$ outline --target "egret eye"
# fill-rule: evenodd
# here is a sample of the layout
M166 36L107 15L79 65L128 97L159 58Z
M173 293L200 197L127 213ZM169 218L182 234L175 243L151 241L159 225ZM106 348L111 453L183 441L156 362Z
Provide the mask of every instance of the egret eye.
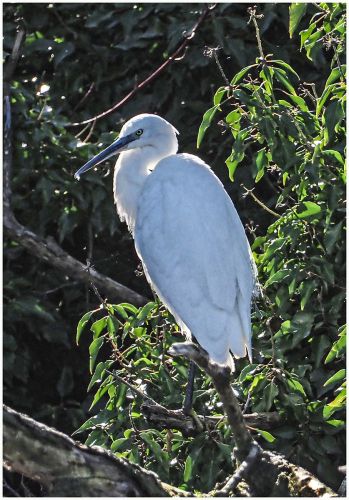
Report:
M143 129L140 129L136 131L135 134L135 135L139 137L140 136L143 134Z

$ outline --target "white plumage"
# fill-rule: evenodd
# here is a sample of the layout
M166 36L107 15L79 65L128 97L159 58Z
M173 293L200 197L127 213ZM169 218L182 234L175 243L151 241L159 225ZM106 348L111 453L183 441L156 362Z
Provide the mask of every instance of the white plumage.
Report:
M115 167L114 184L114 195L119 215L127 224L134 237L137 252L142 262L148 281L165 305L175 317L184 334L189 338L192 334L215 362L233 367L230 351L237 357L244 356L247 352L251 360L251 299L256 280L255 268L244 229L233 204L222 184L209 167L198 157L187 154L176 154L178 146L175 128L159 116L143 114L135 117L125 124L117 141L79 170L77 176L117 152L121 152Z

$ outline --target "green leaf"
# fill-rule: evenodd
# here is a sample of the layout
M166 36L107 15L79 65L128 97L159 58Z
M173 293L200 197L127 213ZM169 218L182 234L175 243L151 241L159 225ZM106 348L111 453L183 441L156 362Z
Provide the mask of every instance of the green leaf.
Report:
M291 83L290 83L284 75L282 71L284 71L276 68L274 68L274 74L276 78L291 94L296 95L297 95L295 90Z
M104 317L98 320L92 324L91 329L94 335L93 336L94 339L98 338L101 334L106 326L107 322L108 316L104 316Z
M225 160L225 162L228 168L229 173L229 177L231 181L234 181L234 176L236 169L240 162L244 159L245 155L244 152L239 152L238 154L236 153L232 153L232 155Z
M273 91L273 75L274 73L273 68L269 67L270 66L265 65L261 71L260 76L264 82L265 83L265 87L268 93L271 95Z
M143 441L147 444L157 460L166 469L167 453L162 450L160 446L154 439L150 431L143 431L139 434Z
M314 357L315 367L316 368L317 368L321 365L324 354L330 346L330 342L327 335L319 335L321 336L315 338L313 342L312 356Z
M337 162L344 166L345 164L345 162L342 156L338 151L334 150L324 150L323 149L322 154L331 158L332 159L334 158Z
M157 303L155 302L150 302L141 308L136 317L137 317L138 322L141 323L149 316L151 311L153 311L154 308L157 307Z
M239 382L243 382L244 380L253 378L254 374L254 370L260 365L257 364L249 364L243 368L239 376Z
M217 444L219 449L222 453L225 459L230 466L232 465L232 448L230 445L223 443L217 441L216 444Z
M289 32L290 38L292 38L294 33L298 26L307 9L307 3L292 3L289 8L290 21L289 22Z
M333 101L327 106L323 116L323 122L325 126L324 135L324 145L326 145L333 140L333 137L336 125L341 122L342 118L344 117L344 113L342 109L341 103L337 101Z
M307 41L313 32L316 28L316 23L314 22L315 23L311 23L308 28L300 32L301 39L301 43L300 48L302 49L304 45Z
M277 439L272 435L272 434L267 431L254 428L255 432L256 430L260 436L264 438L267 442L272 443Z
M343 74L345 78L346 72L346 65L341 65L340 68L338 67L333 68L325 84L325 88L326 88L330 85L341 79L341 78Z
M193 461L191 455L188 455L185 462L184 472L183 479L186 484L191 478L192 474L192 469Z
M116 337L115 336L118 331L120 326L123 326L121 322L117 320L118 319L113 316L111 316L109 315L107 319L107 328L109 333L112 337Z
M110 449L112 452L116 452L121 446L129 442L130 441L129 438L118 438L120 439L115 439L112 443L110 447Z
M335 411L344 410L346 405L346 391L344 388L337 396L334 400L324 407L323 412L323 416L325 420L329 419Z
M213 99L214 106L218 106L221 102L222 99L225 95L228 89L227 87L220 87L216 92Z
M255 64L248 66L239 71L234 77L231 82L231 85L236 85L244 76L251 68L258 66Z
M214 116L219 108L219 106L217 105L207 110L203 116L203 118L199 128L197 139L197 148L199 148L205 134L211 123Z
M316 108L316 117L320 117L319 116L323 107L331 93L332 93L338 88L338 84L330 84L329 86L325 87L325 88L321 96L318 100Z
M90 373L92 374L94 366L98 353L104 342L104 338L102 337L98 337L100 338L97 338L91 343L89 347L90 361Z
M306 51L307 58L312 61L313 61L314 53L316 50L318 46L316 42L322 37L322 30L318 30L314 32L316 33L311 34L304 44L304 47Z
M302 385L298 380L290 378L291 379L287 379L288 386L289 386L291 390L302 394L305 398L306 396L306 394Z
M127 320L129 317L128 313L125 311L130 310L128 311L132 313L130 314L135 314L139 311L138 310L135 306L129 304L123 303L125 304L120 304L114 305L116 304L111 305L111 313L115 313L116 312L123 320Z
M246 145L244 141L248 137L249 133L249 129L248 128L241 130L237 134L232 150L231 155L227 158L225 162L228 168L229 172L229 177L233 182L235 171L240 162L244 159L245 155L245 151Z
M344 428L345 426L345 422L344 420L332 419L326 421L326 424L330 425L336 428Z
M291 271L288 269L281 269L275 273L266 281L265 286L266 287L270 286L271 284L278 283L282 281L291 275Z
M295 76L296 76L298 80L300 79L298 74L290 65L285 62L281 60L272 60L271 63L276 64L283 68L285 70L291 73Z
M121 304L113 306L118 313L125 319L127 319L127 315L125 311L129 311L132 314L137 314L138 310L138 308L131 304L127 303L121 303ZM123 314L126 314L126 317L123 316Z
M114 383L112 375L107 375L109 376L105 379L104 379L97 391L90 406L89 411L94 407L107 392L110 388L110 387L114 386Z
M297 218L303 219L317 214L321 212L321 207L315 203L310 201L306 201L302 203L305 205L306 209L301 212L297 212Z
M263 149L262 149L258 152L256 157L257 175L255 179L256 184L261 178L262 178L264 174L265 168L268 164L266 151L264 147Z
M76 343L78 346L80 338L80 337L83 331L90 319L94 312L96 312L96 310L86 312L80 320L77 327L76 338Z
M343 221L340 221L340 222L332 226L331 226L326 230L324 238L324 243L326 250L328 254L331 254L335 245L339 240L342 232L342 229Z
M304 99L301 97L297 95L291 94L287 94L287 95L293 102L293 103L297 105L301 111L308 112L309 112L309 109Z
M234 110L229 113L228 114L225 119L227 124L231 125L235 124L237 122L241 119L241 112L238 110Z
M113 360L109 360L105 362L99 362L97 365L93 375L88 386L87 391L88 393L95 383L99 383L102 381L103 377L105 374L107 369L112 365L114 361Z
M299 288L300 293L301 297L301 310L305 310L304 309L310 297L316 288L314 281L310 280L312 281L306 281L302 282Z
M346 370L345 369L341 369L338 371L333 375L324 383L324 387L325 387L331 384L341 381L345 378L346 374Z
M341 356L341 355L345 353L346 343L346 335L342 335L337 341L335 341L325 360L325 364L326 364Z
M274 382L270 382L265 388L264 391L263 398L265 405L264 404L265 411L269 411L273 403L275 398L278 394L279 390L277 386Z
M103 410L96 415L87 420L82 426L73 433L73 435L89 429L92 429L99 425L108 423L115 415L115 411Z

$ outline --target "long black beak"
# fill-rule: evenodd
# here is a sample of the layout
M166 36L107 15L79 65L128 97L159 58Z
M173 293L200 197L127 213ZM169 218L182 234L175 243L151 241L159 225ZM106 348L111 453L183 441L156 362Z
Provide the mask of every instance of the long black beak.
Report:
M74 174L74 178L79 180L81 175L112 156L118 153L126 145L134 139L133 135L129 135L118 139L113 143L101 152L91 159L84 165Z

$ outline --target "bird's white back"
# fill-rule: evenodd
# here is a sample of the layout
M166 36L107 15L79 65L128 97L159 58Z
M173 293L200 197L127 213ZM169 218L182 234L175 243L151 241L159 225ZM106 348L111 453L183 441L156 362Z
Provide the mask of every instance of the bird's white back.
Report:
M243 227L234 206L221 183L208 166L198 158L191 155L182 154L169 156L160 161L145 182L138 201L135 231L135 244L149 280L156 292L175 317L178 323L188 336L193 335L214 361L224 365L232 365L229 349L236 357L244 356L247 350L251 357L250 305L255 278L247 241Z

